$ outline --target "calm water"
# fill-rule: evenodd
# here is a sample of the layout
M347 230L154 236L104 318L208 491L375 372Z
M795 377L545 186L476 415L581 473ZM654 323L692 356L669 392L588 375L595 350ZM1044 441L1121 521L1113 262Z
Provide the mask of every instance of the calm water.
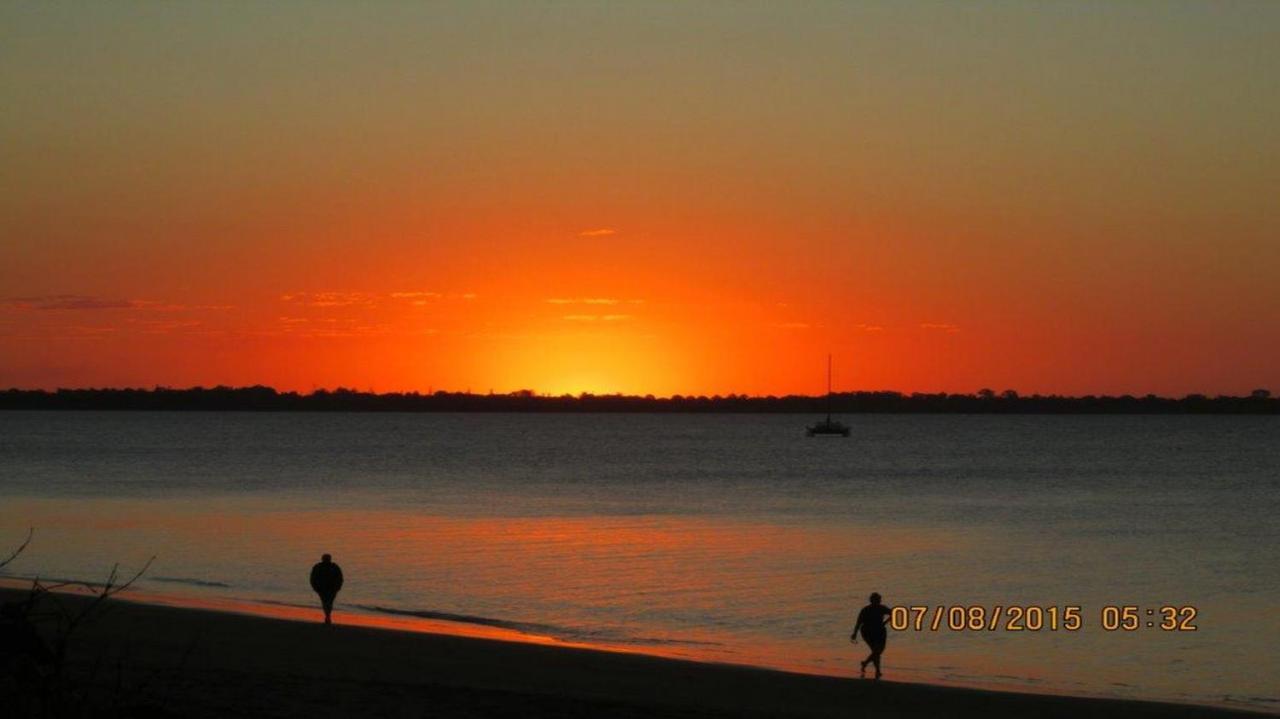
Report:
M1235 704L1275 711L1280 707L1280 561L1280 420L1268 417L1103 417L857 416L851 440L804 438L805 416L487 415L36 413L0 412L0 546L15 543L34 525L37 539L11 574L96 579L116 561L130 569L158 554L144 589L176 595L290 603L311 602L305 575L321 552L331 551L348 576L338 607L347 611L467 615L566 641L831 674L852 675L865 649L847 643L852 616L874 589L892 605L1081 605L1084 628L1077 632L892 632L885 660L888 678L1016 689ZM1103 605L1197 606L1196 632L1106 632L1099 626Z

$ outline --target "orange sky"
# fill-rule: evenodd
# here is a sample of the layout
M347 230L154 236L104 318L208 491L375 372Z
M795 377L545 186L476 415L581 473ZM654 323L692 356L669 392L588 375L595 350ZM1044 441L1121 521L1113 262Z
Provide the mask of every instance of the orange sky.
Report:
M835 353L837 388L972 392L981 387L1052 393L1237 393L1280 385L1280 211L1280 52L1264 30L1280 21L1277 5L1166 3L1138 7L818 3L805 7L704 3L663 6L609 4L293 5L266 6L5 6L0 16L0 320L0 387L269 384L285 390L344 385L361 389L656 393L818 393L827 351Z

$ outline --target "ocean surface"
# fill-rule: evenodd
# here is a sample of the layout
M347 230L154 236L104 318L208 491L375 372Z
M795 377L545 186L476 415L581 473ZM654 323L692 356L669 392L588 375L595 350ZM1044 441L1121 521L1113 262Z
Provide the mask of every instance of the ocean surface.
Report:
M812 417L777 415L383 414L0 412L0 556L35 527L32 545L5 571L13 577L101 580L116 562L126 574L156 556L137 590L181 601L233 601L249 607L312 605L307 573L322 552L331 552L346 574L337 616L425 618L450 627L496 627L533 639L855 677L866 647L848 642L853 617L874 590L892 606L927 607L922 630L891 631L884 659L886 678L1040 692L1144 698L1280 710L1280 418L1223 416L852 416L850 439L809 439L802 432ZM984 626L998 606L1042 607L1045 629L1017 631ZM979 630L929 626L938 607L983 607ZM1162 631L1161 606L1195 607L1194 631ZM1137 630L1104 630L1108 605L1137 607ZM1080 607L1080 629L1048 629L1050 608Z

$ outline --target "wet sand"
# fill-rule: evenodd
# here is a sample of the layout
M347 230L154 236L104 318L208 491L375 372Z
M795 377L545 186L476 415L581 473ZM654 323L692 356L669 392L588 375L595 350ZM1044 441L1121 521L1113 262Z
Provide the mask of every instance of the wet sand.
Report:
M80 631L74 644L72 668L83 677L92 672L98 685L124 686L131 715L162 717L357 717L718 717L723 716L868 717L1198 717L1259 716L1217 708L1128 701L995 692L915 684L815 676L744 667L690 662L624 653L342 625L333 626L196 609L113 601L106 612ZM22 593L0 588L0 602L16 599Z

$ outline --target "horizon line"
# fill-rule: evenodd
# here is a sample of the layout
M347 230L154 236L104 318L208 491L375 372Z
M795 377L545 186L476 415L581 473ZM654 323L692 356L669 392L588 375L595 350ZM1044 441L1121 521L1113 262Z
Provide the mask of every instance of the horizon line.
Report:
M969 393L939 391L933 392L884 389L861 389L812 394L787 393L779 394L715 393L711 394L675 393L667 395L580 391L554 394L525 388L506 392L438 389L379 391L338 385L332 388L314 387L310 391L278 389L270 385L194 385L186 387L155 386L25 388L11 387L0 389L1 394L117 393L179 393L268 391L277 396L313 397L319 395L350 395L379 398L384 397L454 397L534 399L566 399L605 398L647 401L668 401L691 400L723 401L799 399L819 399L829 395L833 397L863 396L887 398L963 398L1010 401L1039 399L1044 400L1144 400L1181 401L1197 399L1271 399L1280 401L1268 388L1257 388L1244 395L1192 393L1176 396L1151 393L1095 394L1021 393L1012 389L997 391L986 387Z

